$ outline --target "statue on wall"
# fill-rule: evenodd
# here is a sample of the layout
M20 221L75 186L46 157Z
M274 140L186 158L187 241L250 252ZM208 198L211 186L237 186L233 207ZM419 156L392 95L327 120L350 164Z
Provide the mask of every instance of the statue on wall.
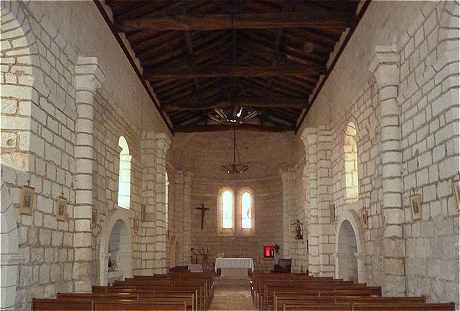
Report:
M303 240L303 223L298 219L293 223L291 225L295 226L295 239L298 240Z

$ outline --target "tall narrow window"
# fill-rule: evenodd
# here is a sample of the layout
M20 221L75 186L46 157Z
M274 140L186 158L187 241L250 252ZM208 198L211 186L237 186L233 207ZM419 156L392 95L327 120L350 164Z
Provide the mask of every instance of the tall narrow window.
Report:
M254 196L252 190L248 188L241 188L238 193L238 205L237 212L239 221L238 225L240 233L241 234L245 235L254 233Z
M118 206L124 208L130 208L130 203L131 181L131 156L129 152L129 148L126 139L122 136L120 136L118 145L121 149L120 154L119 167L118 190Z
M240 226L244 229L251 229L252 227L252 215L251 217L252 211L252 198L250 193L248 192L244 192L242 196L242 218L241 216L242 226Z
M218 233L222 235L234 235L234 226L235 228L234 222L235 218L234 209L235 202L233 189L229 188L223 188L219 191L218 200L218 214L217 212L218 220Z
M222 226L224 229L228 229L233 228L233 208L234 210L233 203L233 193L228 190L223 192L222 196L223 204L222 222Z
M357 137L357 132L356 127L354 123L350 122L345 129L344 150L345 181L345 185L346 199L353 201L358 200L359 196L358 166L358 160Z

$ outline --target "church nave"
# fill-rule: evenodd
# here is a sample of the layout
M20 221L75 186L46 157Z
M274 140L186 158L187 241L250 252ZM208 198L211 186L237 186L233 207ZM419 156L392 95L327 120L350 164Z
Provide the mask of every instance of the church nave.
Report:
M1 200L0 215L0 310L39 310L119 311L169 308L188 311L227 310L254 310L262 300L269 311L272 299L307 308L308 303L331 304L331 309L386 311L389 303L413 304L421 310L449 310L460 305L460 0L215 0L0 0Z

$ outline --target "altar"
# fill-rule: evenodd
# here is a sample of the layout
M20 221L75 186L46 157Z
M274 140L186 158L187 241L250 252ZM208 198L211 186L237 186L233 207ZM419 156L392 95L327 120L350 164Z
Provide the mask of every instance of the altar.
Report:
M243 279L247 278L248 270L254 271L254 264L252 258L216 258L215 264L215 268L216 274L219 269L221 273L221 277L225 278L238 279Z

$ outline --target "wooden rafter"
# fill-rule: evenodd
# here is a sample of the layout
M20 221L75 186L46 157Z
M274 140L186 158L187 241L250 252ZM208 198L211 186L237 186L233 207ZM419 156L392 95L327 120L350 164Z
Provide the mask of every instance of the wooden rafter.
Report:
M246 14L211 14L203 16L184 15L153 17L147 17L121 20L117 25L120 30L127 31L149 29L167 31L165 30L184 31L210 31L230 29L260 29L299 28L334 29L343 29L349 26L351 21L348 15L335 13L333 14L318 13L313 10L306 10L304 11L272 13Z
M328 60L346 27L355 27L357 19L355 13L358 6L358 1L330 0L192 0L106 0L105 4L112 9L113 19L107 22L116 36L119 31L123 32L142 68L137 71L142 80L154 93L154 99L167 123L179 131L204 130L208 125L212 130L217 130L211 117L216 110L235 114L242 106L247 113L256 112L257 117L247 121L261 130L279 129L292 131L302 114L312 105L308 101L311 95L316 96L320 75L329 73Z
M204 125L186 126L177 126L175 129L176 132L197 132L218 131L227 131L233 129L233 125L219 124L220 125L214 124L210 124L205 126ZM293 128L289 126L283 125L272 126L268 126L253 124L242 124L238 125L238 130L268 131L271 132L279 132L293 130Z
M238 97L234 98L230 101L224 100L211 105L201 105L194 100L182 102L175 102L174 104L164 105L161 107L166 111L187 111L185 110L193 111L208 110L216 108L222 108L234 106L258 108L288 108L301 109L306 108L306 100L302 99L286 97L278 97L268 96L266 97Z
M325 69L315 68L311 66L297 65L264 66L230 66L222 65L209 68L191 68L184 67L160 70L160 69L152 70L147 70L143 73L146 80L164 79L182 79L205 78L234 77L259 77L282 76L302 76L310 74L313 72L323 72Z

